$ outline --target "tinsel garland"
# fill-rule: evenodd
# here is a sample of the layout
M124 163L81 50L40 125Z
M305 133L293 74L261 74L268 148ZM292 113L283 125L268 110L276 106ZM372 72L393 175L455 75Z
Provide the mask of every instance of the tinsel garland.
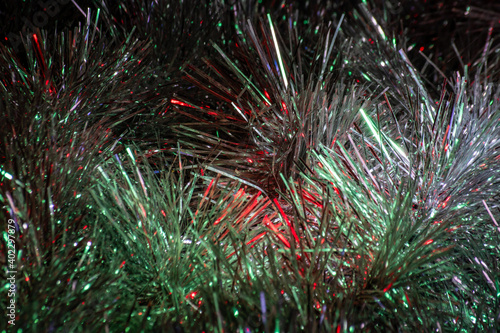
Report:
M2 238L0 243L2 332L495 332L500 325L500 92L498 31L500 6L490 1L451 1L447 2L374 0L358 1L209 1L125 0L61 1L27 1L0 13L5 24L0 52L0 115L0 190ZM52 19L38 28L34 22L46 16Z

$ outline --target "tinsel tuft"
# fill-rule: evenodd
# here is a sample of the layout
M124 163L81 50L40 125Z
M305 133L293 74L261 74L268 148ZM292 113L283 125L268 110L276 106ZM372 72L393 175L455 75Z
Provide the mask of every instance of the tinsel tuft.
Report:
M5 27L0 46L0 134L1 274L1 332L495 332L500 326L500 108L498 25L500 6L488 1L429 2L380 0L346 1L209 1L127 0L26 2L0 12Z

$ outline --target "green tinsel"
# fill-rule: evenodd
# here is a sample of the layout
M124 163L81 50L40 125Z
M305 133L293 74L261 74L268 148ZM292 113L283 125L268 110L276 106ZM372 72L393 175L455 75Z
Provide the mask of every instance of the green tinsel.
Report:
M0 52L0 129L1 276L1 332L495 332L500 325L500 106L498 26L500 7L487 1L434 2L377 0L361 1L238 1L97 0L28 2L1 12L5 25ZM52 16L40 29L27 19Z

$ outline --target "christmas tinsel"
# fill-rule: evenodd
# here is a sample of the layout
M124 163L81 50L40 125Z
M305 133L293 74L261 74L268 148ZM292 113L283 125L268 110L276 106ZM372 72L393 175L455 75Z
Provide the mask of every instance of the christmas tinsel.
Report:
M500 324L500 38L500 5L492 1L421 1L365 0L361 1L149 0L15 1L13 7L2 9L2 39L0 45L0 222L1 332L496 332Z

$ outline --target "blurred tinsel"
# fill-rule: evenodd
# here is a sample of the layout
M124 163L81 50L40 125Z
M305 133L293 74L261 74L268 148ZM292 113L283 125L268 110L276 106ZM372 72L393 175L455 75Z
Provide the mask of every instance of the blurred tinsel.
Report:
M2 237L0 242L1 332L496 332L500 326L500 6L497 1L476 0L424 1L367 0L357 1L198 0L188 1L150 0L17 0L1 4L0 85L0 191ZM11 262L15 262L16 325L8 324L7 310ZM16 260L8 259L8 243L14 233ZM14 220L15 233L9 232L8 219Z

